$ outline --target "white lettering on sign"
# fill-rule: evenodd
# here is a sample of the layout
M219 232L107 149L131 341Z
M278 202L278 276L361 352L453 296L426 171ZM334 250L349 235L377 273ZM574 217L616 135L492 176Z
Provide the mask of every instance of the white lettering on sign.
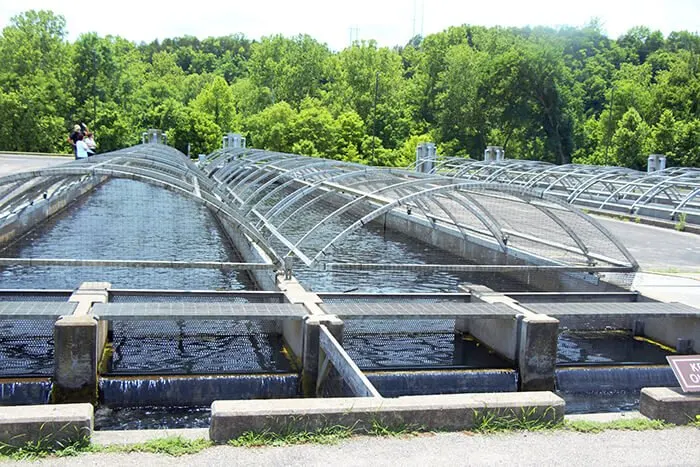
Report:
M689 363L689 365L692 371L700 373L700 363Z

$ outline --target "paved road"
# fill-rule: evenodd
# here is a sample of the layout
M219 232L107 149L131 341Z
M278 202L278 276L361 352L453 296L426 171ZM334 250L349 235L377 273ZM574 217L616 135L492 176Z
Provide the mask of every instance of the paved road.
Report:
M0 176L23 171L47 167L67 162L73 160L71 157L49 156L10 154L0 154Z
M597 216L597 220L622 241L639 263L643 271L650 272L695 272L700 273L700 235L658 227L621 221Z
M307 445L266 448L239 448L220 446L207 449L195 455L176 458L163 455L135 453L127 454L90 454L72 458L48 459L31 465L66 466L70 465L123 466L146 465L150 466L195 465L221 466L240 465L291 466L450 466L472 465L529 466L558 465L573 466L607 465L624 466L657 466L661 465L696 466L700 464L700 428L685 427L655 431L608 431L596 434L586 434L560 431L480 435L464 433L444 433L395 438L356 437L334 445Z

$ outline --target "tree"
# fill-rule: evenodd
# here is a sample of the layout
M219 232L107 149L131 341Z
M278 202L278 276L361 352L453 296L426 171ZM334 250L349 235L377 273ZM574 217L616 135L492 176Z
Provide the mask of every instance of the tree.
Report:
M205 87L192 103L193 108L201 112L209 114L224 133L230 131L238 125L234 104L234 100L232 92L225 80L221 77L216 77L213 82Z
M612 144L617 164L624 167L628 167L640 170L644 169L649 151L649 142L650 130L635 108L631 107L623 116L620 121L614 135Z

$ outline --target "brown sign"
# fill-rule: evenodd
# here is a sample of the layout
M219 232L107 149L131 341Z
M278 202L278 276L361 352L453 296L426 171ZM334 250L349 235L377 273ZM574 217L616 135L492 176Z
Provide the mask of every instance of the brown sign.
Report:
M684 392L700 392L700 355L683 355L681 356L668 356L666 357L672 369Z

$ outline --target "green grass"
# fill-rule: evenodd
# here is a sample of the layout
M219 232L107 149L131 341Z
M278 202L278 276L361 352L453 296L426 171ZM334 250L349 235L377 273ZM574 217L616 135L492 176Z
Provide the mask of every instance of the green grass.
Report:
M29 442L17 447L6 444L0 444L0 460L14 460L18 461L35 460L50 456L61 457L69 457L78 455L85 452L92 452L93 448L87 438L70 444L56 446L44 440L33 442Z
M686 227L686 222L687 216L685 212L679 214L678 220L674 226L675 230L680 231L684 231Z
M630 419L623 419L607 422L598 422L582 420L578 421L569 421L564 424L564 428L568 430L584 433L596 433L608 430L623 430L634 431L659 430L677 426L672 424L668 424L659 420L652 420L645 418L634 418Z
M352 428L340 426L332 426L310 431L288 431L284 433L274 433L269 431L257 432L246 432L237 438L230 440L227 444L237 447L283 446L314 443L317 444L335 444L344 439L350 438L354 433Z
M390 425L385 424L378 420L373 420L371 427L365 434L372 436L403 437L401 436L413 436L426 431L425 427L418 425L410 425L406 424Z
M211 441L203 438L191 440L179 437L169 437L156 439L141 443L126 445L95 446L94 449L99 452L118 453L123 453L142 452L149 453L164 454L175 457L197 453L213 445Z
M539 431L560 428L562 424L551 419L554 414L554 408L550 407L539 417L535 416L536 408L524 409L524 408L519 411L511 410L504 413L484 412L474 411L475 422L475 428L470 431L481 433L491 433L511 431Z
M213 445L211 441L204 439L189 440L179 437L168 437L135 444L103 446L92 444L87 439L62 447L52 447L44 442L31 442L19 447L14 447L6 445L0 446L0 460L35 460L47 457L68 457L82 454L103 452L108 453L120 453L143 452L169 455L175 457L190 454L195 454Z

